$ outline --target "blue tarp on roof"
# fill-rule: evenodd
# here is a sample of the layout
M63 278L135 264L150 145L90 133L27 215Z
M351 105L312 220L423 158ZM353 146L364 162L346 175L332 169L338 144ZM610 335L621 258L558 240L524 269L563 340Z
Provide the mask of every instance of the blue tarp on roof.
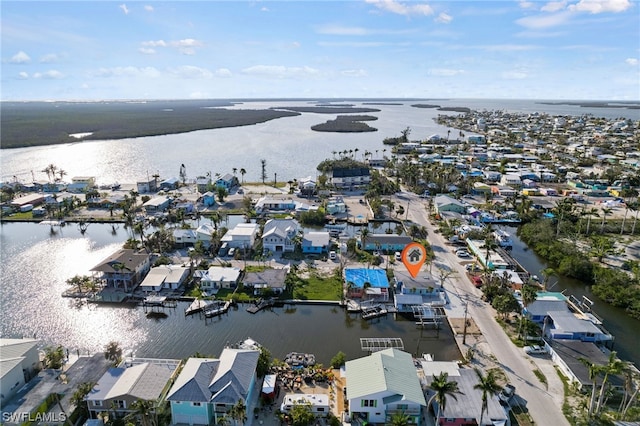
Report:
M373 269L359 268L357 269L345 269L345 278L347 282L352 282L356 288L363 288L365 282L369 282L372 288L389 288L389 282L387 278L385 270L379 269Z

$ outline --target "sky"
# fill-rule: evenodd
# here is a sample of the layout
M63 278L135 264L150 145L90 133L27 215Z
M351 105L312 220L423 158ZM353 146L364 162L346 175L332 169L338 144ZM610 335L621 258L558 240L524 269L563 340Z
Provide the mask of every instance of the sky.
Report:
M640 100L640 5L637 0L481 1L402 1L398 0L252 1L4 1L0 1L1 71L0 100L222 99L237 98L480 98L595 100Z

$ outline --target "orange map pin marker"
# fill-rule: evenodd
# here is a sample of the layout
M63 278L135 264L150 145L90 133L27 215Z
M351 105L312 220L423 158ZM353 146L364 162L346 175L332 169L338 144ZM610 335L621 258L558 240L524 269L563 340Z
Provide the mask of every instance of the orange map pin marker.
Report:
M427 253L426 249L423 245L413 242L404 247L401 257L403 263L413 278L416 278L420 270L426 259Z

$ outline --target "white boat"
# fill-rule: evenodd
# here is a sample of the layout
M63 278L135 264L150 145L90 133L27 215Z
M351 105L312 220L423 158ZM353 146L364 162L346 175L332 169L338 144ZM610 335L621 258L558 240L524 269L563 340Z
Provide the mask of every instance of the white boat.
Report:
M502 247L511 247L513 246L513 242L511 238L510 234L505 231L501 230L495 230L493 233L495 239L497 244Z

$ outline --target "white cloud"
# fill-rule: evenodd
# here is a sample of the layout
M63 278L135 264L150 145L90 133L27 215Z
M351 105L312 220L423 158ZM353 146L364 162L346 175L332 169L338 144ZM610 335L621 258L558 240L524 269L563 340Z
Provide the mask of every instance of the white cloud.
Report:
M31 62L31 58L25 52L21 51L12 56L9 62L12 63L19 64L23 64Z
M163 40L158 40L154 41L145 41L141 43L143 45L141 46L154 47L166 47L167 45L167 43Z
M446 24L450 23L453 19L453 17L443 12L438 15L438 17L434 19L437 22Z
M545 12L549 12L551 13L563 10L566 7L567 3L565 0L560 0L562 1L553 1L549 2L543 6L540 10Z
M564 24L571 16L570 12L562 11L564 12L553 13L555 14L545 14L521 18L515 21L517 24L527 28L534 29L541 29Z
M639 62L640 61L636 58L627 58L626 60L625 58L625 63L632 66L637 66Z
M213 77L213 73L205 68L198 67L185 65L176 68L172 68L168 71L172 74L179 77L187 79L208 79Z
M613 12L615 13L622 12L633 6L629 0L580 0L577 4L568 6L568 9L573 11L586 12L593 14L608 12Z
M109 78L112 77L137 77L154 78L160 76L160 72L156 68L152 67L139 67L130 66L124 67L101 68L94 72L90 73L92 76L97 77Z
M456 69L437 68L433 68L428 70L429 75L445 77L453 76L463 74L466 72L464 70Z
M432 8L427 3L413 4L409 4L398 2L394 0L366 0L366 2L374 5L382 10L406 16L413 15L432 15L434 12Z
M129 14L129 10L126 5L127 4L121 4L120 6L119 4L119 7L123 12L126 16L127 15Z
M57 55L55 54L47 54L43 56L42 56L40 60L41 63L53 63L58 62L59 59Z
M151 55L156 53L156 50L152 48L142 47L138 49L139 52L143 54Z
M225 68L220 68L215 71L215 75L218 77L223 77L225 78L232 77L232 73L229 69Z
M260 11L265 12L269 12L269 9L266 7L262 7L260 10Z
M193 39L181 39L183 40L179 40L170 42L171 47L172 46L179 47L198 47L202 46L203 42Z
M478 48L488 51L508 52L517 51L525 51L534 50L539 48L539 46L533 45L528 45L506 44L500 45L490 45L478 46Z
M527 0L523 0L519 2L520 7L524 9L529 9L534 8L535 4L534 2L526 1Z
M145 11L149 12L153 12L154 10L153 6L149 5L145 5L144 8Z
M297 78L313 76L317 76L320 74L319 70L307 66L299 67L292 67L268 65L258 65L246 68L241 71L243 74L260 76L279 79L284 78Z
M29 74L26 72L23 71L18 73L18 79L24 80L29 78Z
M528 73L521 71L506 71L501 74L502 78L512 80L519 80L524 79L528 77Z
M348 77L364 77L368 76L368 74L365 70L361 69L353 69L349 70L345 70L341 71L341 74Z
M33 77L37 79L60 79L64 78L64 75L60 72L56 70L50 70L43 73L34 73Z
M361 27L347 27L335 25L325 25L317 29L317 33L321 34L334 35L341 35L358 36L370 34L369 30Z

